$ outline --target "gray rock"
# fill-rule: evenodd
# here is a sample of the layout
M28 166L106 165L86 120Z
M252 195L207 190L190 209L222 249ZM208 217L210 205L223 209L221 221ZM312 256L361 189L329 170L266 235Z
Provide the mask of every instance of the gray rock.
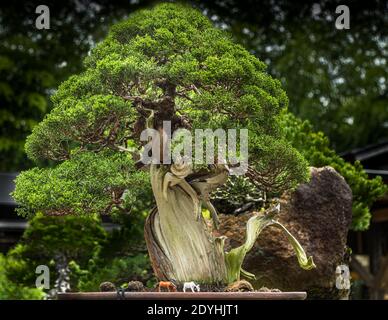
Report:
M269 227L263 231L251 252L247 255L243 268L248 271L253 273L259 278L255 281L251 281L256 289L263 287L277 288L283 291L308 291L308 298L341 298L344 293L335 288L336 274L336 267L344 262L347 234L350 226L352 215L352 193L350 188L342 177L332 167L311 168L311 182L300 185L294 193L281 196L281 211L277 217L299 241L308 255L312 255L317 268L309 271L300 268L293 250L282 231L277 228ZM226 249L240 245L245 239L245 230L246 222L252 213L237 216L229 215L220 215L221 227L220 233L227 236Z

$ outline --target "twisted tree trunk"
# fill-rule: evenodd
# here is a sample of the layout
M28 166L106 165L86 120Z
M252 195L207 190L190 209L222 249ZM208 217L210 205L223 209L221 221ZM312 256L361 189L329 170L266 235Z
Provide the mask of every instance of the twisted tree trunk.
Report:
M151 165L151 182L157 206L148 217L145 226L145 237L155 275L161 280L175 280L179 283L190 281L211 284L227 282L227 274L223 249L223 240L212 235L200 213L200 197L184 177L179 181L168 185L167 176L172 174L161 166Z
M265 214L255 214L247 221L246 239L244 244L225 253L224 248L225 236L215 237L209 229L201 214L201 203L207 207L212 214L213 224L217 226L217 214L209 199L210 192L225 182L228 176L228 171L224 165L214 165L210 171L192 173L190 165L177 163L170 166L167 171L167 166L151 165L151 182L157 206L147 218L145 226L145 237L154 271L159 280L174 280L179 283L194 281L203 284L228 284L240 279L241 274L249 278L254 278L254 275L242 269L242 265L246 255L252 248L261 231L268 226L274 226L284 231L296 254L300 266L305 270L309 270L315 267L312 257L308 257L299 243L285 227L272 218L281 210L279 204L266 210Z

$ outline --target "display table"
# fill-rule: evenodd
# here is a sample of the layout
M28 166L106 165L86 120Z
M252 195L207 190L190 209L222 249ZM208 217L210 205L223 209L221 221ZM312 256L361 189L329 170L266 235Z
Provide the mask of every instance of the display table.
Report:
M307 296L306 292L193 292L125 292L121 293L111 292L81 292L79 293L62 293L58 294L58 300L304 300Z

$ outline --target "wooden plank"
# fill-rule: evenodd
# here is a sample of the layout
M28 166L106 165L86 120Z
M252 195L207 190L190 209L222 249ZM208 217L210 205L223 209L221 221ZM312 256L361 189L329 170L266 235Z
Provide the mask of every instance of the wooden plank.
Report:
M62 293L58 294L58 299L61 300L137 300L304 300L307 296L306 292L199 292L192 293L194 292L125 292L123 297L114 292L80 292L78 293Z
M385 276L388 270L388 256L386 257L382 257L381 259L380 268L375 277L374 282L374 287L377 288L384 288L385 283L384 282Z
M371 287L373 287L374 283L374 280L373 275L371 275L369 271L361 265L361 263L355 258L353 258L350 263L351 268L358 273L363 281L365 282L366 286Z
M376 209L372 211L372 221L375 222L381 222L388 221L388 208L383 208L379 209Z

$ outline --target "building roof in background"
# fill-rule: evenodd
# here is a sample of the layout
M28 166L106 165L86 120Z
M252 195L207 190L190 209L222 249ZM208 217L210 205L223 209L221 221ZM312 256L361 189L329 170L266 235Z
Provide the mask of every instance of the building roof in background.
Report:
M355 161L357 160L361 162L367 160L380 156L385 154L388 155L388 138L387 140L383 140L377 143L365 146L366 147L356 148L342 153L339 155L345 159L345 160L350 161Z
M371 177L381 176L385 179L388 178L388 170L377 170L369 169L365 169L365 172Z
M16 204L14 200L10 195L10 193L14 191L15 185L14 181L18 173L0 173L0 205L16 206Z

